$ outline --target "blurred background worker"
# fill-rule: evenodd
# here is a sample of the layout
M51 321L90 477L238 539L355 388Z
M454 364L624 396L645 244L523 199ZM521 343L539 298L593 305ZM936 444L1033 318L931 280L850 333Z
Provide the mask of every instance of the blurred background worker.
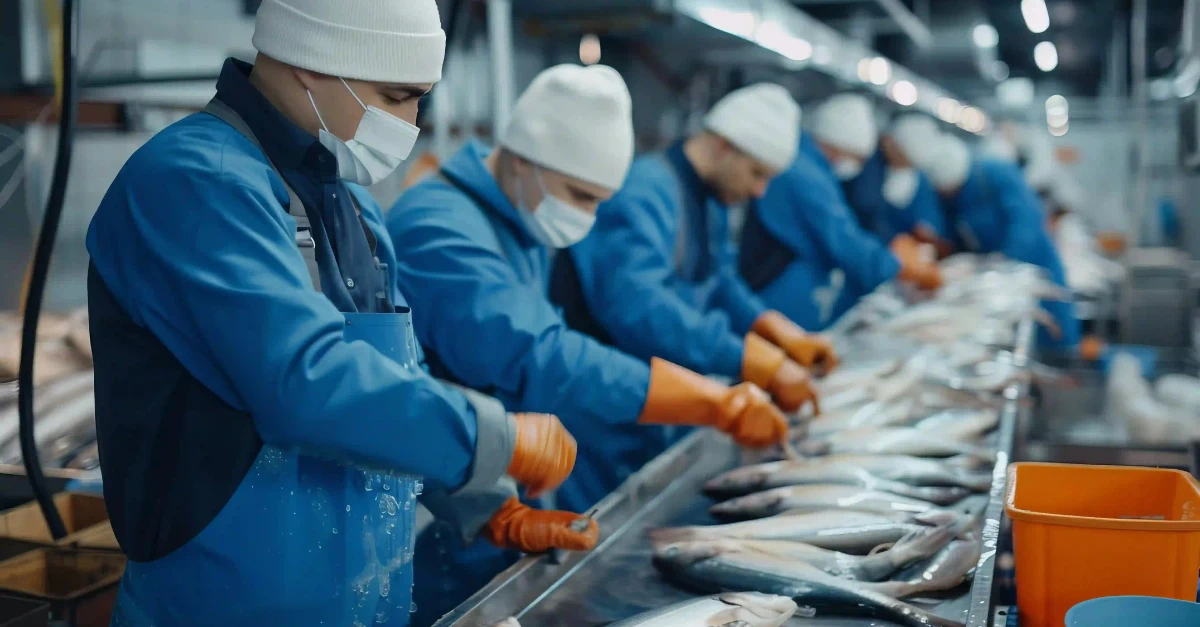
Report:
M935 243L946 234L944 217L937 194L927 176L913 165L904 147L906 136L912 134L915 126L928 126L932 131L931 135L937 135L936 122L930 117L919 114L907 114L898 117L879 137L879 147L863 167L862 172L842 185L848 203L863 229L873 234L881 241L890 242L899 234L908 234L925 243Z
M723 428L744 446L764 447L785 441L787 421L763 391L750 382L729 388L658 357L648 364L569 328L547 296L550 255L583 239L591 228L598 206L620 188L633 161L634 143L630 96L622 77L611 67L560 65L541 72L518 100L496 150L476 141L469 142L444 164L440 173L405 193L387 217L387 227L400 253L397 277L403 291L422 295L423 313L415 327L435 375L496 395L509 407L554 412L565 417L582 445L573 476L556 491L556 507L581 512L595 504L669 444L670 424ZM416 625L429 624L464 600L517 558L488 546L461 547L458 538L435 528L422 533L417 552ZM785 359L782 350L766 347L779 363Z
M773 181L765 195L752 204L741 239L739 269L747 284L759 294L765 303L808 329L824 329L863 296L885 282L897 277L926 289L936 289L942 283L936 265L921 258L919 243L905 232L893 238L890 249L862 229L848 206L840 184L857 176L875 150L878 135L870 102L858 94L839 94L820 106L815 113L811 131L801 138L799 155L791 166Z
M704 119L704 129L674 144L665 152L637 158L623 188L597 211L595 227L586 238L555 259L550 295L563 309L567 324L646 361L657 356L701 373L752 382L769 391L785 410L792 411L813 398L810 376L803 366L828 370L836 365L836 357L827 339L807 333L778 312L768 310L737 276L728 229L728 207L762 196L769 181L795 158L800 108L782 86L763 83L736 90L718 101ZM784 359L772 345L784 349Z
M93 261L89 290L97 417L108 510L122 549L129 557L113 622L122 625L408 624L414 500L427 483L431 509L452 514L462 534L484 533L509 545L550 544L561 532L514 506L504 473L539 492L557 487L574 465L575 443L552 415L508 415L496 400L466 395L438 383L419 367L405 297L392 286L395 255L378 206L362 188L390 174L408 155L416 138L417 101L440 79L445 42L434 0L385 3L371 1L267 0L257 15L253 41L259 52L255 65L226 60L211 104L158 134L127 162L96 212L87 241ZM583 543L595 543L592 527Z
M1043 267L1054 284L1067 287L1063 266L1049 234L1041 203L1015 164L1002 160L975 155L961 139L944 133L935 149L919 156L918 165L927 172L942 198L947 216L955 231L955 243L959 249L979 253L1001 253L1010 258ZM1045 301L1043 305L1053 316L1059 329L1040 335L1040 344L1074 348L1079 342L1080 330L1073 303L1068 301Z

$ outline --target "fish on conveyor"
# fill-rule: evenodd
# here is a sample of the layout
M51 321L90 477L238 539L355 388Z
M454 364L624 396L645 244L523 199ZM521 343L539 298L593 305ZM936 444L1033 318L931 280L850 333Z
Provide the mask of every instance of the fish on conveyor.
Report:
M683 586L706 592L716 592L732 590L751 590L790 597L798 603L832 615L866 616L887 620L906 627L963 627L963 623L943 618L871 589L872 584L836 577L802 561L784 559L755 552L736 552L705 542L679 542L658 546L652 562L667 578Z
M898 570L936 555L956 537L957 529L954 525L919 529L902 538L891 548L862 556L835 551L800 542L767 540L734 540L730 539L709 541L718 549L740 552L758 552L784 559L803 561L831 575L854 580L870 582L885 580Z
M813 438L825 437L841 431L869 427L892 426L906 422L913 418L919 408L919 404L914 398L892 402L877 401L852 406L833 412L826 411L806 424L806 437Z
M743 520L762 518L787 512L796 513L808 513L833 509L846 509L883 515L908 517L937 509L933 503L887 492L843 484L811 484L780 487L732 499L712 506L709 511L715 518Z
M766 540L782 540L806 543L836 551L864 554L882 545L896 542L907 535L932 525L962 524L962 517L956 513L942 511L920 513L906 520L882 515L846 510L829 510L804 514L784 514L756 520L720 525L665 528L651 530L650 539L657 544L681 541L733 539Z
M914 424L913 428L922 431L926 431L959 440L970 440L978 438L995 429L999 422L999 410L994 407L984 409L951 409L927 417Z
M979 537L969 536L948 543L929 559L913 564L894 576L893 581L881 582L876 590L896 598L911 597L919 594L953 589L970 578L981 558L983 545Z
M710 597L694 599L647 612L609 625L608 627L780 627L799 610L796 602L789 597L755 592L727 592Z
M817 382L817 387L822 397L832 395L845 390L870 386L880 379L896 373L904 363L902 359L888 359L856 366L844 365L835 371Z
M910 455L920 457L947 457L965 455L984 460L994 460L994 453L988 449L973 443L907 427L870 427L835 433L824 439L803 440L797 443L798 452L808 455L821 455L841 453Z
M846 454L800 460L785 460L741 467L724 473L708 481L704 487L705 493L718 497L738 496L784 486L810 484L846 484L867 487L939 504L955 503L952 497L961 498L968 491L987 491L992 483L991 474L963 466L963 462L973 458L955 458L936 460L898 455L852 455ZM951 487L950 491L938 498L939 494L923 487Z

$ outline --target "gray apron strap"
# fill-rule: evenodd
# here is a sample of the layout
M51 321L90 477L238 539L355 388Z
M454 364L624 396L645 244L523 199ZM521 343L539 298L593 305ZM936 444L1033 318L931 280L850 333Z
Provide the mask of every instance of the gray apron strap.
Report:
M311 224L303 204L293 189L284 179L284 185L290 200L288 211L296 223L295 241L305 262L313 286L316 291L321 292L319 269L316 257L316 243L311 234ZM203 111L227 123L261 150L261 144L243 119L229 106L214 97L208 102ZM268 156L268 161L277 172L279 172Z

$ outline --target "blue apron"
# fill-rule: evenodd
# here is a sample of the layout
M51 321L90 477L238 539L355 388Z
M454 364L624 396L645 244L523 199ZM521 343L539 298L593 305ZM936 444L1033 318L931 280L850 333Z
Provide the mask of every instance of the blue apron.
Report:
M237 490L209 525L185 545L162 558L148 562L128 561L111 621L114 626L145 627L218 623L227 627L274 625L386 626L405 627L411 623L416 502L423 485L419 476L356 467L331 458L264 445ZM406 368L420 368L409 308L387 306L393 313L345 313L344 340L365 342ZM235 112L218 104L205 110L229 123L258 146L253 135ZM297 219L297 242L319 290L313 247L302 240L303 220ZM290 211L297 218L304 216L304 208L289 187ZM236 599L226 614L210 602L213 598ZM208 571L204 578L191 575L198 570Z

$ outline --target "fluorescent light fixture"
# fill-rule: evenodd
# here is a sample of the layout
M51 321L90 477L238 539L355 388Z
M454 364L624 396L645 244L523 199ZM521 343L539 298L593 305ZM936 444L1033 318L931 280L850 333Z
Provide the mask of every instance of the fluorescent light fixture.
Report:
M1061 137L1066 135L1069 129L1069 125L1065 123L1060 126L1050 126L1048 130L1051 135L1055 137Z
M599 62L601 58L601 44L598 36L592 33L587 33L580 39L579 54L581 62L585 65L593 65Z
M1049 16L1046 5L1044 0L1022 0L1021 5L1021 10L1026 24L1030 31L1036 34L1044 33L1049 27Z
M983 132L986 128L987 122L985 114L980 110L974 107L966 107L962 112L958 125L961 129L977 134Z
M890 97L898 104L905 106L910 106L916 103L918 94L917 88L912 82L905 80L900 80L891 85L889 92Z
M733 10L706 6L695 9L694 16L704 23L712 27L748 40L752 40L757 26L757 17L753 11L745 10Z
M805 61L813 57L813 46L806 40L795 36L786 31L775 21L766 21L759 26L754 37L755 42L764 47L780 54L793 61Z
M975 26L973 30L973 39L974 43L977 47L987 49L997 47L999 40L999 36L997 30L991 25L986 23L982 23Z
M1053 71L1058 66L1058 54L1055 46L1052 42L1044 41L1037 44L1034 49L1034 59L1038 68L1045 72Z
M1069 108L1068 101L1064 96L1056 94L1047 98L1045 105L1047 115L1067 115Z
M963 107L959 101L951 98L942 97L938 99L936 108L938 117L946 123L955 124L959 122L963 109Z
M867 79L872 83L878 86L882 86L887 84L891 77L891 67L887 59L880 57L871 58L868 64Z

